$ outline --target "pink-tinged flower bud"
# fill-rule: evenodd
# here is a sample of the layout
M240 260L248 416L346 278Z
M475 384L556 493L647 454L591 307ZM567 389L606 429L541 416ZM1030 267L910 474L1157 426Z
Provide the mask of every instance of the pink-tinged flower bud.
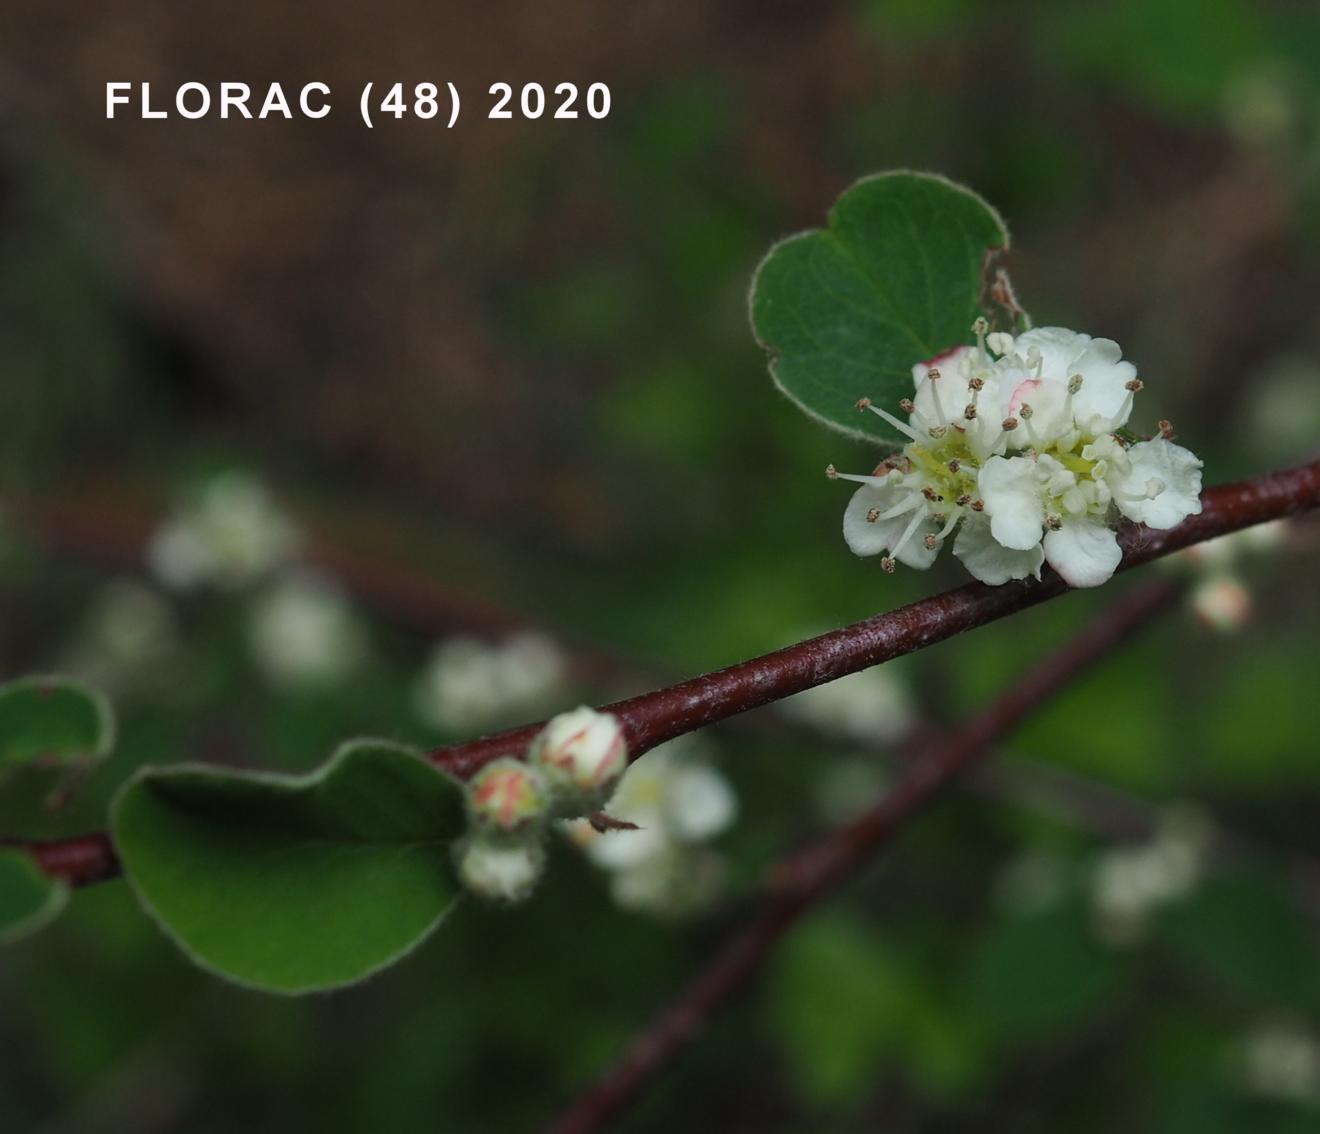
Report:
M1222 633L1232 633L1241 629L1250 619L1252 612L1252 601L1250 593L1237 579L1225 574L1202 581L1193 588L1189 598L1192 609L1200 620L1209 627Z
M546 853L536 840L518 841L489 839L478 836L458 843L456 854L459 877L466 888L481 897L494 901L517 902L526 898L534 888L543 870Z
M549 789L541 772L523 761L511 758L504 758L492 762L475 775L469 783L468 808L472 827L493 833L508 834L535 828L545 819L549 803Z
M627 767L627 752L623 726L617 717L584 706L553 718L532 744L529 754L530 761L544 770L553 788L575 798L564 802L585 804L600 801Z

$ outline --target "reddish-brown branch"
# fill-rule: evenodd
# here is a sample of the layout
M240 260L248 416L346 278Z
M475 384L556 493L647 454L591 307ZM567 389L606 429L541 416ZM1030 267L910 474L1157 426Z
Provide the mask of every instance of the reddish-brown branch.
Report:
M749 983L781 937L807 909L834 890L895 836L920 808L1014 728L1023 719L1095 661L1128 638L1171 600L1179 588L1162 578L1129 593L1055 655L1047 659L979 715L916 759L889 793L861 816L780 862L770 873L767 901L752 923L732 937L710 962L635 1040L619 1062L548 1129L548 1134L584 1134L603 1129L685 1045L695 1039L715 1011Z
M1051 599L1069 589L1058 576L1048 571L1042 581L991 587L974 582L800 643L666 688L606 706L626 725L631 759L669 739L941 641ZM1303 466L1205 490L1202 513L1166 532L1128 525L1119 535L1125 553L1120 570L1136 566L1217 536L1320 506L1320 460ZM460 778L467 778L495 758L521 755L542 725L534 724L428 752L433 763ZM78 870L67 868L63 856L66 841L36 845L39 861L52 863L51 873L78 883L114 876L114 862L77 857ZM101 845L108 856L111 846L99 836L91 835L75 840L83 850Z

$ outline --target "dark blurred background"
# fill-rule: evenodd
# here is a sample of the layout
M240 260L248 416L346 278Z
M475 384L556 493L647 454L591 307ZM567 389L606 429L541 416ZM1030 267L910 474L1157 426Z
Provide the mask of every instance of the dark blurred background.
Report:
M8 832L42 834L101 826L107 796L140 763L197 758L289 770L317 765L340 737L369 732L429 744L730 662L954 584L958 564L890 577L846 552L838 530L846 496L820 470L865 466L866 448L825 434L774 393L745 321L745 287L771 240L817 223L852 179L886 168L934 169L975 187L1008 217L1019 296L1037 319L1118 339L1145 379L1144 413L1171 418L1214 482L1307 459L1320 439L1320 8L1300 0L1118 0L1099 4L894 0L831 4L525 2L278 5L6 2L0 11L0 655L3 674L73 669L109 689L122 719L117 753L58 815L11 791L0 805ZM1297 526L1187 563L1194 601L1038 716L984 777L925 817L874 871L797 931L751 997L729 1012L620 1128L731 1131L1320 1130L1320 863L1314 526ZM884 783L894 765L886 719L957 720L1131 583L1121 580L931 650L794 715L719 729L707 752L738 797L738 819L700 859L639 903L565 841L536 897L512 912L465 903L432 943L362 989L301 1002L236 991L188 967L115 882L78 895L59 926L0 961L0 1131L514 1131L534 1128L591 1078L740 917L766 865ZM163 102L182 81L328 82L336 109L323 121L105 120L106 81L148 81ZM605 121L486 121L493 82L608 83L613 109ZM357 119L355 94L365 80L456 83L465 98L460 123Z

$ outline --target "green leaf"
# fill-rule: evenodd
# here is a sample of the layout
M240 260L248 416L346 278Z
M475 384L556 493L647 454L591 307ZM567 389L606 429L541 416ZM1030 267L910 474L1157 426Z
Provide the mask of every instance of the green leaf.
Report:
M87 765L103 759L113 747L115 731L113 713L105 696L78 682L58 675L21 678L0 687L0 775L30 764Z
M792 236L774 247L756 271L750 298L752 325L759 342L771 354L770 371L778 387L814 419L851 436L895 441L898 436L875 415L859 413L855 404L863 395L896 413L898 399L912 394L911 366L971 340L970 326L978 314L986 252L1009 245L1007 229L995 210L969 189L932 174L894 172L863 179L844 192L831 211L828 228Z
M0 945L10 944L41 929L61 912L68 900L68 887L44 873L26 851L4 848L0 853Z
M435 930L458 892L450 874L450 841L462 832L462 791L458 784L407 747L362 739L344 744L323 768L306 776L235 772L193 765L146 769L124 786L111 807L112 833L127 876L146 909L195 962L224 978L259 989L292 995L351 984L401 958Z

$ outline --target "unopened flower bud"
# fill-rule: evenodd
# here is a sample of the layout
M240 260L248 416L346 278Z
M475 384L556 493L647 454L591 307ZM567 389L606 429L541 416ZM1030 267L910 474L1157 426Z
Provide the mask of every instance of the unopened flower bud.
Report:
M578 797L577 803L601 799L627 767L627 752L623 726L616 716L584 707L554 717L532 744L529 754L530 761L543 768L553 787L570 792Z
M495 901L516 902L523 900L531 893L543 870L545 857L543 847L536 841L512 842L486 839L479 836L460 842L457 851L458 874L465 887L481 897Z
M549 803L549 792L542 772L522 761L510 757L491 762L471 779L468 792L468 810L473 827L493 833L510 834L536 827L545 817Z
M1200 583L1194 587L1189 597L1190 604L1197 617L1209 627L1222 633L1231 633L1241 629L1249 620L1252 612L1252 600L1249 592L1237 579L1229 576L1218 576Z

